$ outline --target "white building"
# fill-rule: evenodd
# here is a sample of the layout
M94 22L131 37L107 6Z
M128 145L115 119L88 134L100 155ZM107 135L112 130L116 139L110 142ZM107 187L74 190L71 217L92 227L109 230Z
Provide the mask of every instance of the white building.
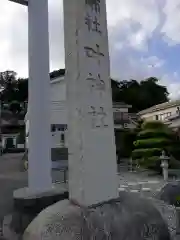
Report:
M19 137L20 133L24 133L24 115L22 112L17 116L8 110L4 110L4 108L1 112L0 117L0 149L2 148L3 150L9 148L24 148L24 146L23 142L19 143Z
M64 77L65 70L60 70L54 72L50 74L51 80L50 84L51 90L51 121L52 143L52 149L56 148L67 148L67 118L66 91L66 83ZM131 106L128 105L123 103L114 103L113 105L114 111L114 115L115 129L119 130L124 129L131 129L135 127L136 126L134 121L130 119L128 114L128 110ZM26 130L26 145L28 149L28 138L29 128L28 117L28 113L27 113L25 118Z
M175 100L177 101L171 101L156 105L142 111L138 113L138 116L145 121L149 121L156 120L161 121L167 124L173 129L179 132L180 126L180 100Z

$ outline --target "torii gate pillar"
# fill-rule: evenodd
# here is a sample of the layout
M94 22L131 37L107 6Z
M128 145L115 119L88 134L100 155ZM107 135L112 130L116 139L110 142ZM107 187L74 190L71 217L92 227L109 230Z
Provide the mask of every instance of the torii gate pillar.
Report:
M49 42L48 19L48 0L9 0L19 4L28 6L28 36L29 74L29 103L28 101L29 109L28 115L29 121L29 139L28 168L28 191L33 193L49 191L52 187L51 166L51 147L50 124L50 87L49 64Z

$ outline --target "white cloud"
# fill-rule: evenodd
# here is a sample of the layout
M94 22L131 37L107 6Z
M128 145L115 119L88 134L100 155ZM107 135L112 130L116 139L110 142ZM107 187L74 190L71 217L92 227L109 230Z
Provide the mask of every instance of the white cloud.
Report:
M150 0L146 1L142 0L138 0L138 5L136 0L123 0L119 1L115 0L107 0L108 22L110 32L117 24L119 28L119 32L121 32L121 28L125 27L124 29L126 33L124 37L124 44L128 45L136 49L144 49L146 44L147 39L152 33L157 26L158 22L158 12L157 5L155 0ZM1 45L0 52L4 57L0 65L0 70L8 68L13 68L21 75L27 74L27 12L26 8L16 4L8 2L7 0L1 0L0 19L0 27L1 33L4 37L0 36ZM62 12L62 0L49 0L50 17L49 15L50 28L51 64L51 69L56 68L60 66L64 67L64 54L63 35ZM134 30L132 24L139 24L138 28ZM116 44L121 44L118 40ZM128 25L131 21L130 28Z
M108 25L109 27L110 33L115 31L115 28L117 31L117 25L119 34L122 32L123 38L121 41L124 46L130 46L138 50L144 50L148 48L147 44L149 39L158 26L160 21L159 8L158 1L154 0L123 0L119 1L115 0L107 0Z
M180 0L107 0L108 25L110 45L111 67L112 76L120 79L124 78L128 79L131 78L140 79L152 75L160 76L163 80L162 81L170 86L170 90L174 97L176 92L173 89L177 88L178 83L177 79L179 75L175 78L168 74L164 68L164 60L160 59L156 56L149 54L149 41L160 26L165 40L172 44L180 42L180 19L179 8ZM7 0L0 0L1 5L0 12L0 71L11 69L17 71L20 76L27 76L27 65L28 61L27 52L27 8L16 4L11 3ZM50 13L49 17L50 35L50 55L51 69L64 68L64 42L63 25L62 0L49 0L49 9ZM166 79L172 79L171 82ZM163 22L163 17L165 21Z
M168 86L168 88L170 95L169 97L172 99L180 99L180 91L179 74L176 72L171 73L173 74L166 74L161 77L161 83L166 86Z
M165 21L161 31L162 32L164 36L164 40L170 44L170 45L174 45L175 44L180 43L180 1L178 0L166 0L166 3L163 10L165 17Z

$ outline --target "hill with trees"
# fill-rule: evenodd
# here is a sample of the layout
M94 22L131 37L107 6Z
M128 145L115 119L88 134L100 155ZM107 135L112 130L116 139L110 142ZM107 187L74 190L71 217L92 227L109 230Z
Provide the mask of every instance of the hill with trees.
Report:
M142 110L150 107L154 105L162 103L168 101L168 97L169 93L166 87L161 85L160 84L158 79L153 77L148 78L141 81L131 80L127 81L127 80L118 81L111 79L112 93L112 98L114 102L124 102L132 106L131 112L138 112ZM28 79L17 78L17 73L13 71L6 71L0 73L0 97L4 107L5 106L8 107L11 111L16 112L23 110L24 103L28 101ZM65 74L65 69L60 69L49 74L51 78L57 77L60 73L61 75Z

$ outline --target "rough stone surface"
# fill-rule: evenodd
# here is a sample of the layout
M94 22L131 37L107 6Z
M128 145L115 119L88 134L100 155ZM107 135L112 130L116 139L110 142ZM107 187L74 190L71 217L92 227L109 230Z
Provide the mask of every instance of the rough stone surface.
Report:
M144 239L153 240L170 240L171 238L166 221L164 221L160 213L155 206L155 201L153 204L151 199L145 199L131 193L123 192L118 199L114 200L87 208L80 207L72 204L68 199L57 203L46 209L38 215L38 216L29 226L26 230L23 239L28 240L35 239L55 240L59 239L64 240L87 239L95 239L102 240L106 239L119 240L146 240Z
M162 201L152 198L151 200L153 204L161 214L165 222L167 223L169 231L171 235L172 239L174 239L176 235L177 231L179 225L178 216L176 209L174 206L170 205L167 204Z
M177 205L177 198L178 196L180 201L180 181L172 181L174 182L170 182L166 184L156 196L156 198L162 200L167 203L171 205Z
M89 1L85 0L81 1L64 0L64 25L65 47L65 63L67 71L65 77L67 92L67 108L68 112L67 116L68 122L68 143L69 155L68 159L69 167L69 193L70 199L74 199L82 205L88 206L96 203L118 197L118 180L117 175L116 152L114 133L114 127L112 101L111 90L111 85L109 80L110 72L107 25L106 14L106 1L94 0Z

